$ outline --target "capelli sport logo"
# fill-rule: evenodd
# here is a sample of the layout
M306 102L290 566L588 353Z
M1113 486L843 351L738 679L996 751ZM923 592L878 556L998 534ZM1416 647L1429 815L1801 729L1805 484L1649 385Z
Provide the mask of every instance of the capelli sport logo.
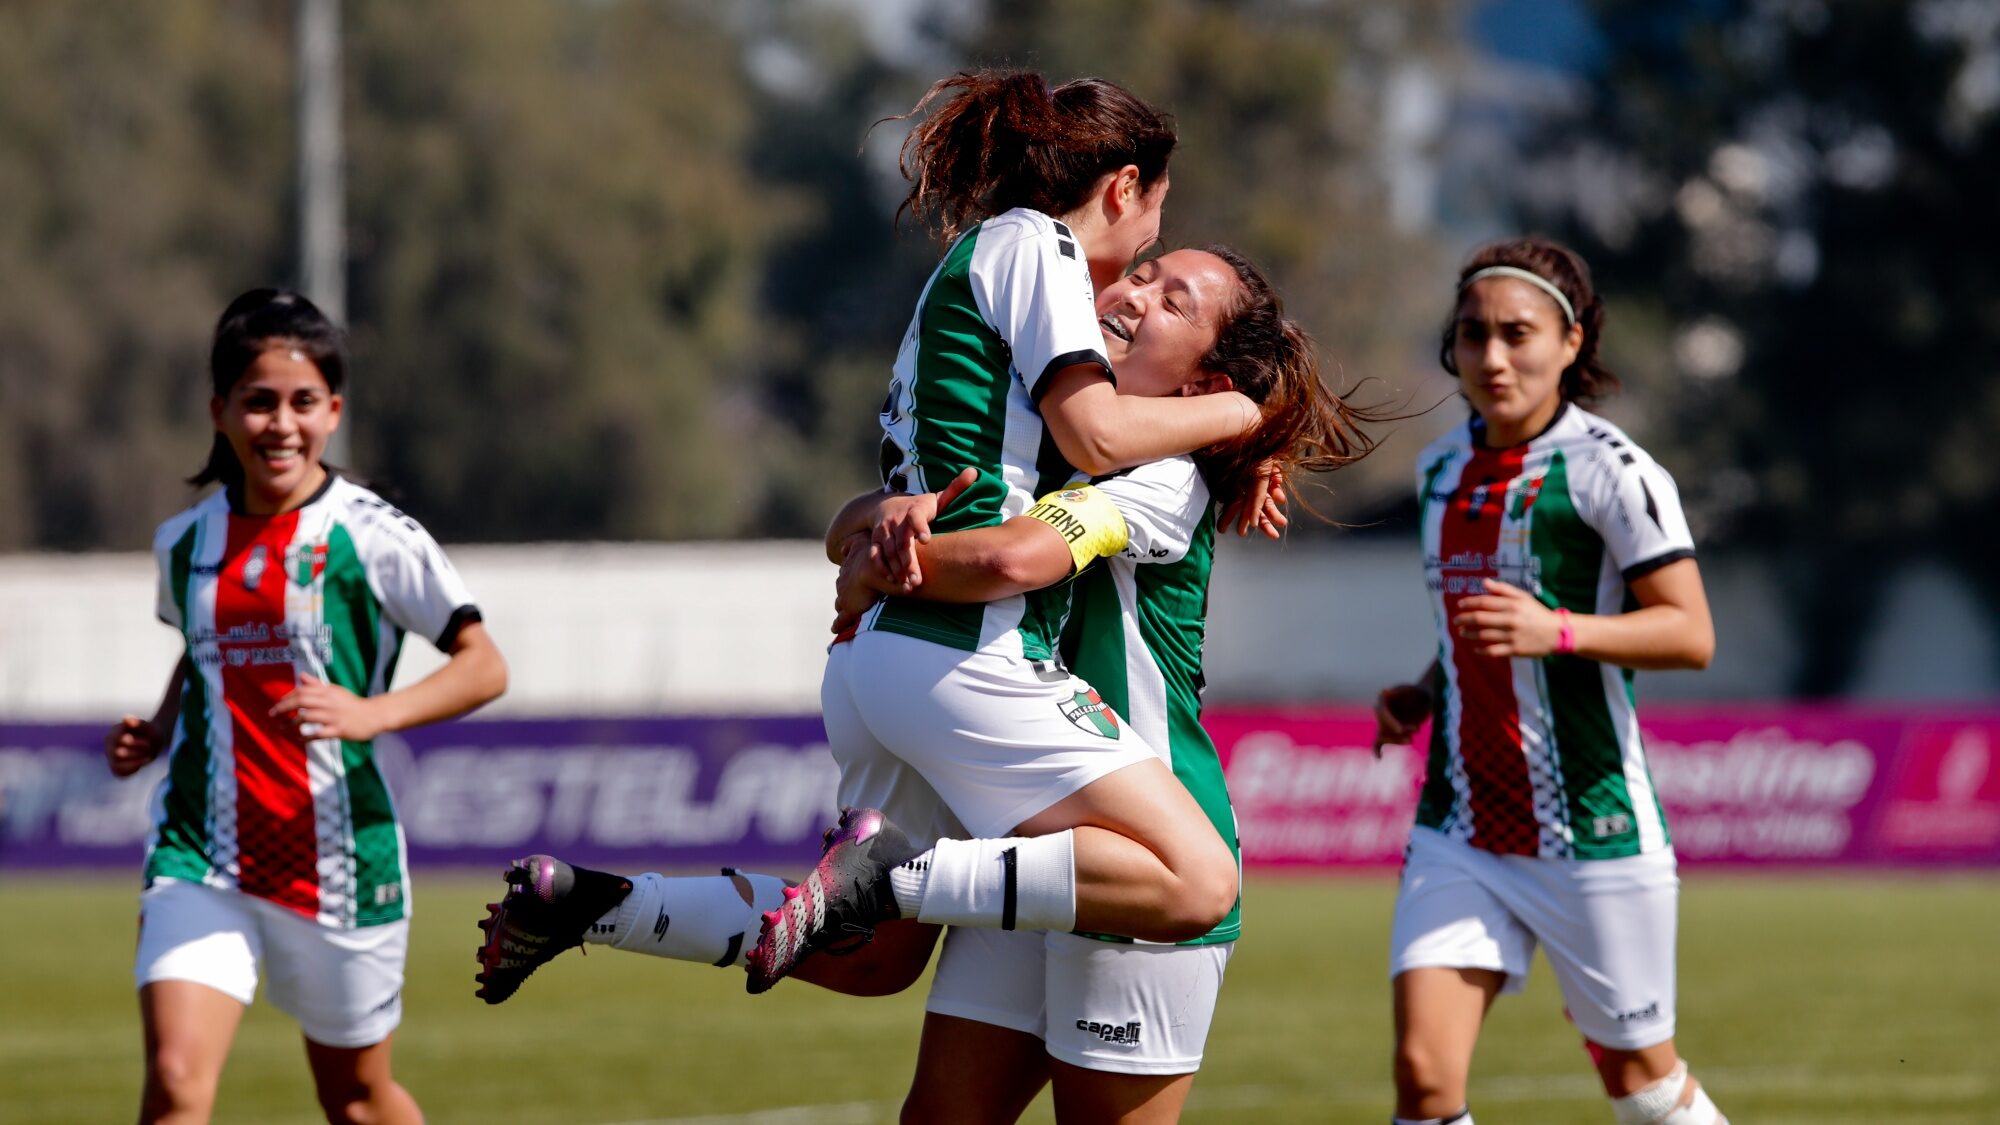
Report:
M1080 730L1114 740L1119 738L1119 729L1116 717L1095 689L1075 692L1069 701L1058 703L1065 718Z
M251 590L258 590L268 565L268 550L263 544L257 544L251 550L242 571L242 580L245 587Z
M1141 1023L1135 1020L1120 1024L1105 1023L1078 1019L1075 1025L1078 1030L1096 1036L1102 1041L1124 1047L1136 1047L1140 1044L1141 1032Z

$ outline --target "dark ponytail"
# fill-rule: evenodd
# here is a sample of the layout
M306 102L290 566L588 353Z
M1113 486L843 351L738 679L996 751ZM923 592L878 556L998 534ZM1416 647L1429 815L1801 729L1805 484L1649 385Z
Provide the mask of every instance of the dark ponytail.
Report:
M1290 478L1301 472L1329 472L1361 460L1377 447L1381 439L1364 428L1405 417L1353 404L1333 392L1322 379L1316 343L1297 322L1285 316L1282 300L1257 267L1230 247L1215 245L1199 248L1230 265L1240 284L1237 304L1221 320L1216 344L1198 365L1205 371L1226 374L1235 389L1260 404L1263 420L1255 430L1235 440L1204 451L1196 456L1214 498L1226 505L1247 491L1264 461L1276 462ZM1314 511L1295 488L1292 493L1308 511Z
M1605 315L1604 303L1595 289L1588 265L1575 251L1546 238L1530 237L1488 244L1476 250L1459 273L1458 290L1461 294L1469 278L1480 270L1500 266L1525 270L1553 284L1568 298L1584 334L1575 360L1562 373L1558 394L1565 400L1587 405L1620 389L1620 379L1603 364L1598 354ZM1454 355L1456 314L1443 329L1440 358L1443 369L1455 377L1459 376Z
M1025 71L986 70L959 74L935 83L909 112L886 120L926 115L903 142L898 168L912 185L901 206L947 245L971 224L1020 206L1058 217L1079 207L1102 177L1129 164L1138 167L1141 190L1150 190L1164 175L1177 139L1172 119L1113 82L1087 77L1052 87L1038 74Z
M345 381L342 332L309 299L293 291L260 287L240 295L227 306L217 323L209 363L213 395L225 399L260 354L276 346L297 350L320 371L331 393L340 394ZM187 481L196 487L218 481L230 489L241 487L244 471L226 437L218 431L214 436L206 465Z

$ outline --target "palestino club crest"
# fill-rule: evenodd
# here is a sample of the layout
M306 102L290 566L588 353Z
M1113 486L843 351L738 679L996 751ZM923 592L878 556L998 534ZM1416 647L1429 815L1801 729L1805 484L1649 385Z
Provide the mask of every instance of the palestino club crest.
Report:
M1535 504L1547 475L1545 470L1543 474L1518 483L1515 488L1508 517L1512 521L1520 521Z
M325 543L308 545L296 545L288 553L286 570L296 584L302 587L309 586L323 574L326 566L328 548Z
M1111 739L1119 738L1118 722L1115 715L1094 688L1074 693L1070 700L1058 704L1064 716L1072 724L1085 732Z

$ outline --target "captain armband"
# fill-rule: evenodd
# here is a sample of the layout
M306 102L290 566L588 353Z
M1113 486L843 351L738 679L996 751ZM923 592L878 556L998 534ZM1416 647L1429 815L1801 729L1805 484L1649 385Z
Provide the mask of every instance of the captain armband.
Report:
M1127 525L1117 505L1093 486L1086 485L1046 494L1024 515L1048 524L1063 536L1069 547L1073 562L1072 574L1079 573L1096 558L1113 556L1124 550L1129 540Z

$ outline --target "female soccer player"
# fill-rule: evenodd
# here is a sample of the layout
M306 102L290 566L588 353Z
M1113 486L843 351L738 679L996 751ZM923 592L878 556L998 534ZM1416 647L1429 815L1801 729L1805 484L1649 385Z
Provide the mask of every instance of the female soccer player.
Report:
M949 241L904 337L883 410L882 476L888 493L933 491L970 466L976 481L940 520L939 531L990 525L1017 514L1077 471L1100 474L1235 439L1261 421L1256 403L1233 390L1181 400L1117 395L1111 366L1174 338L1164 326L1141 339L1119 320L1098 321L1093 292L1116 281L1158 233L1175 135L1166 117L1113 83L1087 78L1052 87L1032 73L980 72L938 82L912 112L929 111L903 147L910 208ZM1104 719L1090 686L1061 668L1056 649L1066 589L952 607L896 596L866 615L853 642L835 647L822 689L826 709L866 716L829 732L838 758L898 754L925 774L970 836L928 860L926 884L904 895L911 913L921 897L932 919L965 925L1096 930L1170 942L1206 933L1234 906L1237 864L1199 807L1148 746ZM768 989L829 934L899 910L887 896L889 873L920 851L873 813L842 826L816 871L770 919L751 957L751 989ZM525 908L488 921L481 995L505 999L532 968L578 940L582 928L625 895L617 884L588 884L555 930L541 926ZM1186 290L1161 314L1181 329L1219 315L1218 296ZM545 902L574 891L566 871L534 869L515 876ZM845 770L844 803L871 804L865 769Z
M867 534L882 507L923 506L923 525L950 508L977 472L967 470L940 495L857 497L829 531L829 552L844 556L842 593L851 616L891 592L963 604L988 602L1062 581L1090 561L1064 532L1079 522L1111 520L1114 534L1087 538L1114 555L1085 574L1063 647L1115 710L1095 713L1141 731L1233 850L1235 830L1215 751L1199 724L1200 647L1217 503L1253 490L1265 462L1324 470L1356 460L1373 446L1358 424L1373 419L1330 394L1319 380L1310 339L1283 315L1275 294L1250 264L1222 247L1175 252L1146 263L1099 297L1099 309L1137 344L1118 364L1121 395L1216 393L1234 384L1262 403L1270 420L1247 438L1193 460L1181 456L1052 493L1028 513L989 527L937 534L915 547L924 579L916 585L876 567ZM918 1071L905 1120L1011 1121L1053 1072L1063 1120L1173 1120L1200 1063L1209 1016L1238 926L1234 909L1213 929L1178 946L1108 942L1072 935L970 928L952 930L932 996ZM503 918L566 917L581 940L694 962L736 965L760 907L783 889L775 877L727 872L721 877L610 876L536 856L520 868L550 879L509 893ZM922 973L937 926L890 923L856 957L807 959L796 975L838 991L877 995L905 987ZM956 819L916 769L887 754L842 763L888 799L890 813L919 833L956 831ZM601 917L584 917L571 905L608 885L623 898ZM1174 309L1190 292L1207 295L1206 312L1189 328ZM489 944L514 942L513 928L489 924ZM495 986L519 977L488 978L482 996L505 998ZM828 711L830 731L854 720L848 713ZM1126 1013L1112 1029L1103 1016L1114 1009ZM533 946L503 949L526 960Z
M1320 381L1312 340L1284 315L1274 293L1251 264L1224 247L1165 254L1103 294L1099 309L1140 326L1168 302L1183 278L1207 278L1211 288L1238 293L1231 311L1182 363L1125 362L1117 366L1120 394L1197 395L1233 386L1261 403L1269 420L1251 440L1193 458L1170 458L1050 494L1029 513L997 526L936 535L915 548L923 580L911 593L947 601L980 601L1080 576L1062 648L1072 670L1097 688L1106 706L1156 750L1233 850L1237 834L1218 755L1200 722L1201 659L1217 509L1252 488L1256 467L1268 459L1290 470L1332 470L1366 455L1374 443L1359 424L1379 419L1338 399ZM1153 1122L1176 1121L1198 1068L1223 973L1241 924L1235 909L1208 933L1171 945L1124 942L1080 935L953 927L931 991L917 1074L904 1109L904 1120L1010 1122L1051 1079L1058 1120ZM884 557L858 536L845 554L842 596L902 592L904 582L876 563ZM902 802L889 815L921 824L935 797L914 777L890 789ZM1101 519L1115 527L1104 562L1093 567L1069 536Z
M142 1122L206 1122L235 1030L262 977L271 1001L299 1021L320 1104L329 1122L417 1123L422 1113L390 1073L391 1034L399 1021L410 899L401 828L370 747L375 735L455 716L501 695L507 670L461 580L431 537L414 521L322 462L326 442L340 422L344 365L338 329L301 295L263 288L240 295L221 315L211 353L215 437L207 465L191 482L223 486L161 526L155 538L161 619L181 632L187 649L152 720L127 715L104 740L113 773L127 777L164 752L170 756L146 861L136 971L147 1055ZM416 632L451 655L445 666L409 688L387 690L405 632Z
M869 811L844 822L814 872L768 920L751 959L753 988L768 987L817 944L887 916L1018 929L1082 929L1171 942L1205 934L1233 908L1238 878L1232 851L1151 747L1111 719L1093 688L1061 666L1057 644L1069 590L1057 587L969 605L894 596L862 616L856 637L831 651L821 693L834 755L843 764L842 803L872 807L876 767L888 759L921 773L972 839L947 839L908 868L921 850ZM889 493L932 491L970 466L978 477L937 523L941 532L1001 523L1080 471L1093 476L1232 440L1262 421L1255 403L1236 391L1180 399L1117 395L1110 372L1158 347L1180 347L1223 312L1231 295L1189 285L1166 301L1154 330L1143 335L1079 298L1114 284L1158 233L1173 133L1162 116L1113 84L1088 79L1052 88L1031 74L961 76L935 86L921 108L948 88L962 91L913 130L904 150L912 206L956 238L928 285L900 352L883 415L883 479Z
M1597 357L1605 313L1585 263L1566 247L1532 238L1485 246L1463 268L1440 356L1474 415L1420 455L1418 481L1422 543L1439 636L1439 656L1421 683L1387 689L1378 703L1378 744L1408 741L1426 716L1433 725L1426 777L1404 867L1391 936L1398 1124L1470 1122L1466 1079L1483 1016L1498 993L1522 988L1536 944L1544 948L1621 1125L1710 1125L1722 1118L1674 1050L1677 868L1660 805L1651 785L1634 708L1633 669L1705 668L1714 650L1713 626L1673 479L1614 425L1581 408L1618 385Z

